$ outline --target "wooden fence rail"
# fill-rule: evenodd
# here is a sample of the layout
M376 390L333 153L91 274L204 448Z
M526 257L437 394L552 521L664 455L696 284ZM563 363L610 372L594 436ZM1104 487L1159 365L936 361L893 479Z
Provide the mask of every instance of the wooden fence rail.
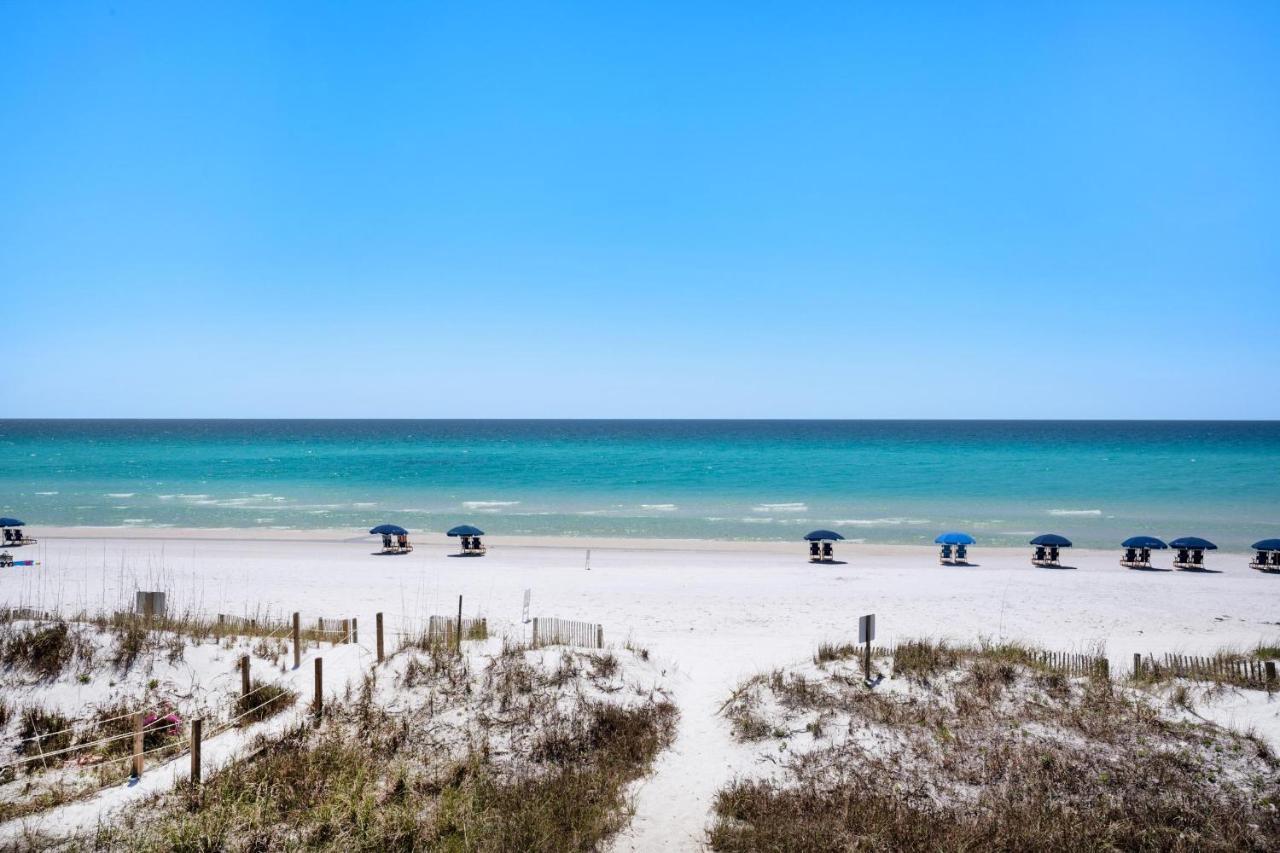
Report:
M230 630L240 630L271 633L284 633L290 629L290 624L282 622L277 623L250 617L219 613L216 615L218 627Z
M565 645L592 648L603 648L603 625L588 622L536 616L533 620L532 639L532 647L550 645Z
M1252 689L1273 690L1280 686L1277 682L1276 662L1226 655L1207 657L1176 654L1166 654L1158 660L1153 654L1139 661L1141 670L1134 675L1153 678L1172 677L1211 681Z
M457 617L453 616L431 615L429 619L425 639L430 644L440 643L451 645L455 643L457 628ZM462 635L464 640L488 640L487 619L483 617L472 618L464 617L462 621Z
M1041 667L1073 677L1109 676L1110 669L1108 660L1105 656L1047 651L1040 651L1033 654L1033 662Z
M1011 662L1016 662L1073 677L1110 677L1110 666L1107 656L1031 649L1024 652L1015 653L1009 658ZM899 647L893 646L888 648L878 647L873 648L873 657L886 657L895 658ZM894 672L897 670L895 659Z
M0 612L0 621L30 620L41 621L46 621L54 618L50 613L37 610L31 607L18 607L16 608L7 608Z

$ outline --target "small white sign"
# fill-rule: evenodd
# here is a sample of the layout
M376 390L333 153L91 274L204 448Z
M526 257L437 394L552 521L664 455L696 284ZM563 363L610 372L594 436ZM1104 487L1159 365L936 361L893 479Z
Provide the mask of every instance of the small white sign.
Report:
M531 589L527 588L524 592L523 601L523 608L522 617L523 623L527 624L530 620L529 614L530 610L531 594Z
M868 614L859 618L859 643L866 643L874 641L875 637L875 614Z

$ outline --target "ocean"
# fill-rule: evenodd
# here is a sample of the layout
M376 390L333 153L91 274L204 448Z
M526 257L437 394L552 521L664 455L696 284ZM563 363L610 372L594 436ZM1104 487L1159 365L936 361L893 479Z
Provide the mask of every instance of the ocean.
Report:
M1020 545L1039 532L1060 532L1084 547L1113 547L1130 534L1206 536L1229 550L1245 550L1253 540L1280 534L1280 422L783 421L131 420L2 420L0 424L0 514L21 517L37 534L41 525L363 530L387 520L417 531L440 531L466 521L495 534L761 540L795 540L814 527L834 528L850 539L889 543L928 543L943 530L968 530L984 545Z

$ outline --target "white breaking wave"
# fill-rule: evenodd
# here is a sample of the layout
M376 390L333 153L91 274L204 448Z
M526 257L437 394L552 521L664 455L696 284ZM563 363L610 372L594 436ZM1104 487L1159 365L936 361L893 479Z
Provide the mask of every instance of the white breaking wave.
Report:
M1086 509L1082 510L1068 509L1049 509L1048 514L1055 516L1102 516L1102 510L1098 509Z
M741 523L762 524L772 523L775 520L771 517L748 517L740 519Z
M808 508L807 504L800 502L793 502L789 503L766 503L757 505L752 508L752 512L759 512L763 513L774 512L807 512Z
M833 523L838 526L888 526L911 525L921 525L931 523L929 519L924 519L904 517L885 517L887 518L837 520Z
M137 494L135 493L107 493L105 496L118 499L132 498Z
M44 496L52 496L60 493L56 491L39 491L34 493L35 495Z
M678 507L674 504L642 504L639 506L643 509L662 511L675 511Z
M463 501L462 506L467 509L483 511L495 511L503 507L519 505L520 501Z

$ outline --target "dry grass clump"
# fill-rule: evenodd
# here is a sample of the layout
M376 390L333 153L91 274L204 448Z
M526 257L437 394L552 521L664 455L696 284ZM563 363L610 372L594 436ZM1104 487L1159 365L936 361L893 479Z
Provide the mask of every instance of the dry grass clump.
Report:
M282 685L272 682L264 682L254 679L251 683L249 692L238 697L235 708L235 714L241 726L246 726L274 716L294 705L298 697L298 693Z
M23 708L19 715L18 737L20 741L17 751L25 756L36 756L65 749L72 745L73 735L71 728L71 720L56 710L51 710L39 705L31 705Z
M818 664L849 659L863 654L863 647L849 643L834 643L825 641L819 644L818 650L814 657L814 663Z
M781 778L737 781L719 791L708 841L715 850L1094 850L1267 850L1280 848L1280 763L1260 741L1207 724L1166 717L1145 697L1098 677L1070 678L1039 665L1038 650L1015 646L959 647L921 641L899 646L894 675L906 675L907 684L874 691L837 671L804 678L776 673L753 680L753 704L764 728L793 732L800 721L818 721L829 737L789 751Z
M20 625L10 622L0 623L0 662L6 668L25 672L44 680L57 678L73 662L86 669L92 666L95 650L93 643L84 636L83 632L62 621Z

